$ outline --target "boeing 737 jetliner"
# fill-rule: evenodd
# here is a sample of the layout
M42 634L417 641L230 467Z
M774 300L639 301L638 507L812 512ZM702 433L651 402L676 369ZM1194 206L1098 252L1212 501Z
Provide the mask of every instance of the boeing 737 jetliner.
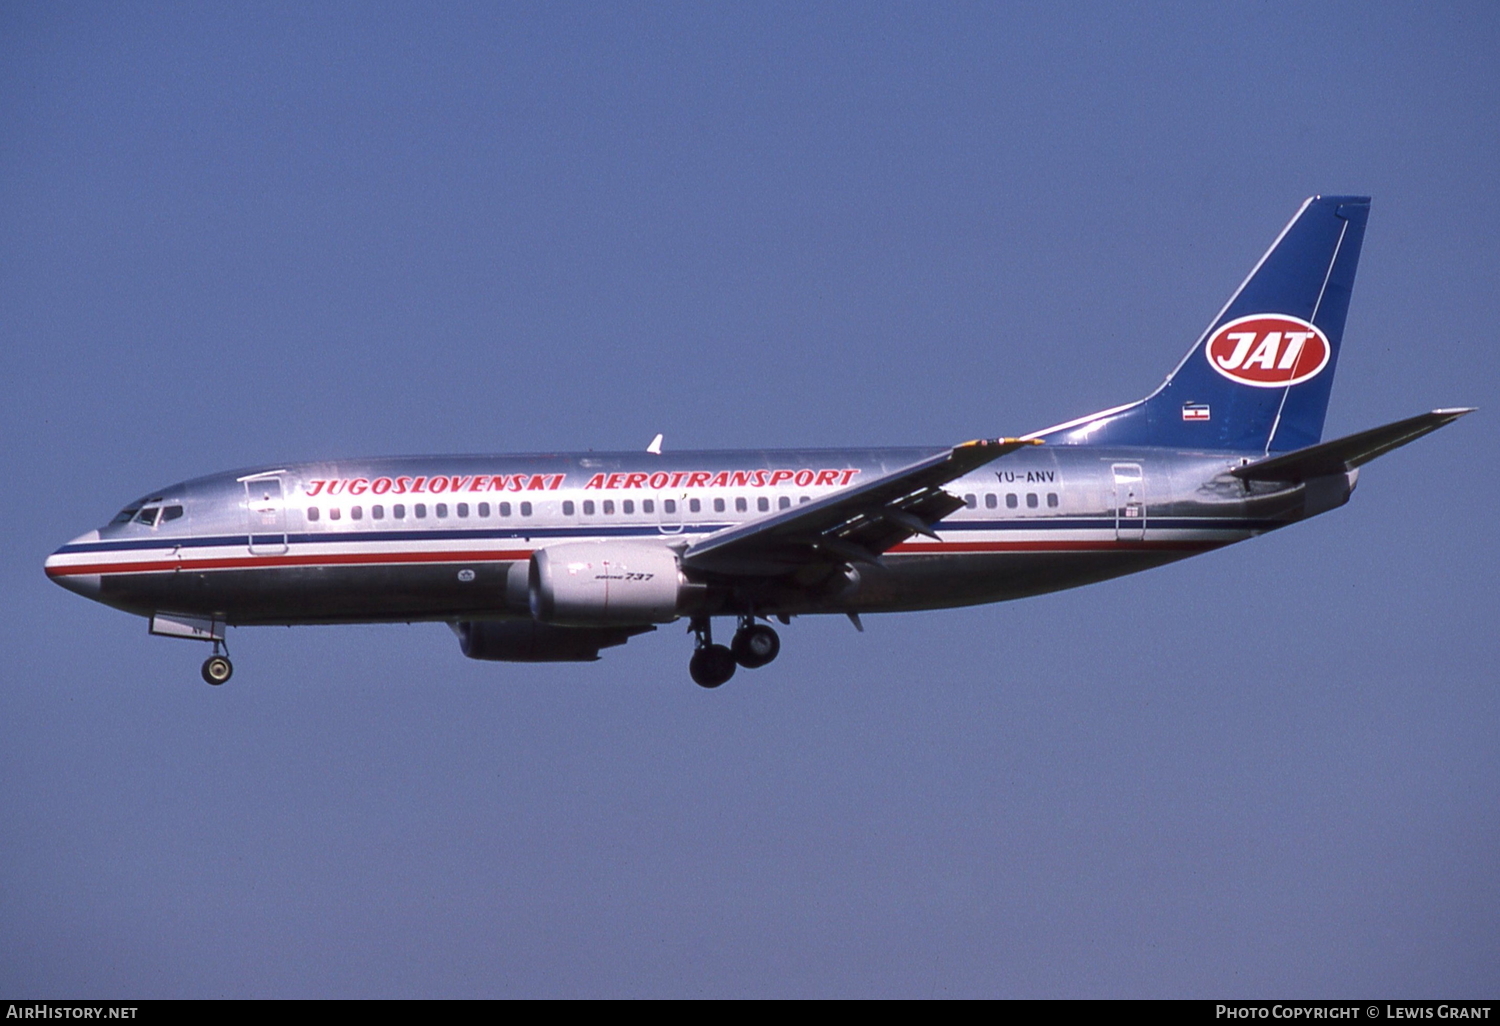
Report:
M1140 571L1259 535L1345 504L1363 464L1471 412L1444 408L1324 443L1321 437L1369 208L1368 197L1324 196L1308 199L1165 382L1146 398L1019 437L910 449L662 452L659 436L644 452L381 458L263 466L200 478L153 491L47 558L46 574L73 592L149 619L151 633L213 643L201 675L212 685L230 679L225 626L436 621L450 624L466 657L502 661L592 661L606 648L685 616L696 639L689 672L710 689L777 657L781 641L767 621L819 613L848 615L941 608L1022 598ZM712 617L733 617L737 627L728 646L712 641Z

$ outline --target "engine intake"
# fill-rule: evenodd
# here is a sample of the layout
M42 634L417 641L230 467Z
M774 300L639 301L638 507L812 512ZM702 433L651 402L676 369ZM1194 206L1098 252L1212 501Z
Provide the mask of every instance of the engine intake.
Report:
M679 616L679 604L688 589L675 552L663 545L646 543L590 542L548 546L532 553L529 578L529 601L533 618L545 624L584 627L670 623Z

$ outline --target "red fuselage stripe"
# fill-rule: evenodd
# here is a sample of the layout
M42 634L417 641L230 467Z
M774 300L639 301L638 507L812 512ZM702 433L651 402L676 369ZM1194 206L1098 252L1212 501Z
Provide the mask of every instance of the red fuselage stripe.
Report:
M401 564L467 562L508 562L530 559L531 550L500 551L482 550L474 551L277 555L195 559L160 559L143 562L83 564L47 568L48 577L93 574L122 574L188 570L254 569L295 566Z

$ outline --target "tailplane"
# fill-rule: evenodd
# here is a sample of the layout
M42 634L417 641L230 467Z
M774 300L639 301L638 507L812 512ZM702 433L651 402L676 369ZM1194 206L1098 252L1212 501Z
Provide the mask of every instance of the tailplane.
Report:
M1320 441L1369 208L1369 197L1319 195L1308 199L1166 381L1146 399L1028 435L1052 444L1106 446L1157 446L1192 449L1287 452L1316 444Z
M1232 475L1244 480L1296 484L1326 476L1347 474L1376 458L1418 439L1472 412L1474 408L1452 408L1433 411L1325 443L1247 463L1230 471Z

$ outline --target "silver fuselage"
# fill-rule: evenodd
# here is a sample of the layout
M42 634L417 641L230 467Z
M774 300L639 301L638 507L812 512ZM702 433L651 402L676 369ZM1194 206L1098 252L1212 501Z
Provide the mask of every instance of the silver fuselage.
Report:
M681 548L713 533L858 484L945 450L930 448L406 457L271 466L204 477L163 488L129 508L178 510L105 526L65 545L47 560L47 573L61 585L122 610L144 615L167 611L238 625L523 618L530 616L513 574L541 547L565 541L630 539ZM872 564L851 568L848 586L832 593L776 584L705 580L692 615L753 611L759 615L904 611L1010 600L1139 571L1263 533L1310 514L1300 487L1245 484L1227 471L1263 454L1044 446L1013 453L945 486L967 505L936 524L937 540L915 535Z

